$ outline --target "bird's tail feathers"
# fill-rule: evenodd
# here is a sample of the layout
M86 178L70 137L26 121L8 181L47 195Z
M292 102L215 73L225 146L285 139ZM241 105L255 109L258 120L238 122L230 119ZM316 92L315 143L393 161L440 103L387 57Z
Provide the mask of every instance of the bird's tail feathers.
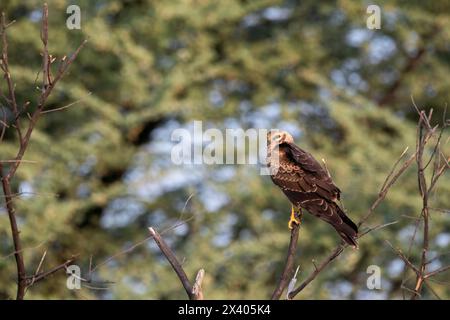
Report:
M340 207L336 204L336 210L343 222L343 224L339 225L334 225L334 226L336 230L344 241L348 244L356 249L358 248L357 238L358 236L358 229L354 222L344 213Z

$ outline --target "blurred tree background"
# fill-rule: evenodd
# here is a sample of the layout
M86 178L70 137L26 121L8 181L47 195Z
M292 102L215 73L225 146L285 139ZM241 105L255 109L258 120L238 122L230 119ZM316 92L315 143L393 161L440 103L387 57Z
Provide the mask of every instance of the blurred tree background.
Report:
M278 128L292 132L297 143L320 159L324 157L334 179L343 192L343 200L350 217L356 222L366 213L390 169L406 146L414 150L417 118L410 96L423 108L435 108L433 122L441 122L446 103L450 102L450 3L445 1L378 1L382 12L381 30L366 29L368 1L231 0L227 1L189 0L153 1L148 0L76 1L50 0L49 50L56 58L75 49L85 37L88 43L48 101L47 110L81 100L64 111L45 114L38 123L25 158L38 163L21 165L13 186L22 195L16 202L27 271L32 275L44 251L48 250L44 270L76 254L84 276L89 272L90 257L94 266L93 280L115 282L105 290L67 290L63 271L29 289L27 298L173 299L186 297L177 278L151 239L130 251L106 261L104 260L147 238L151 224L161 231L187 220L179 226L165 231L163 236L174 249L192 279L199 268L205 268L204 295L210 299L269 299L283 266L289 237L287 226L290 203L256 165L174 165L170 159L172 131L177 128L192 129L194 119L203 121L203 128ZM390 191L387 198L369 221L369 225L399 221L395 224L362 238L359 251L347 251L296 298L303 299L393 299L402 297L403 263L383 240L407 250L421 206L414 164ZM35 80L41 65L40 25L42 1L1 0L0 8L14 24L9 29L10 62L20 105L31 100L31 109L39 94ZM297 263L301 263L301 279L314 269L312 258L319 262L340 240L330 226L306 215L300 236ZM16 272L8 218L3 203L0 209L0 297L6 299L15 297ZM450 215L432 211L430 256L450 250ZM444 176L431 200L432 208L450 208L450 177ZM0 146L0 159L13 159L18 144L13 130L8 130ZM382 272L382 290L367 290L367 266L379 265ZM81 7L81 30L68 30L66 8L73 3ZM431 285L442 298L450 298L449 275L447 271ZM420 233L413 244L412 261L420 259ZM447 255L427 266L432 270L450 262ZM422 298L434 298L427 287Z

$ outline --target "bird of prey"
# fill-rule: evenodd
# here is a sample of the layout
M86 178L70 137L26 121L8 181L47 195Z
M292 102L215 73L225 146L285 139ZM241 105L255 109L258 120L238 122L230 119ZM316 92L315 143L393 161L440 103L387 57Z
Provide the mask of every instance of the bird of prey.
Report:
M269 167L272 180L283 192L292 204L291 217L288 225L291 230L294 223L300 224L300 219L296 216L294 207L301 213L301 209L305 209L311 214L327 222L332 225L344 241L352 247L357 248L357 236L358 230L356 225L352 221L343 211L337 203L340 199L340 190L333 182L328 172L315 160L311 154L301 149L294 143L293 138L290 134L284 131L272 131L268 132L267 139L268 153L267 162Z

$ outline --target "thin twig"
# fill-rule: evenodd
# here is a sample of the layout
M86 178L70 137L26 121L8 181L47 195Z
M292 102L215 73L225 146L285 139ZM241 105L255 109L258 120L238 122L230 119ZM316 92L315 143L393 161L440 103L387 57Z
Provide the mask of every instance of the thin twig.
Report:
M69 259L63 263L45 272L42 272L36 275L27 278L27 286L32 286L30 285L35 284L40 281L57 272L62 269L65 269L75 261L77 259L74 257L70 259Z
M421 110L420 115L421 115L418 126L417 149L417 155L416 160L418 168L418 178L419 190L422 197L422 207L423 229L423 244L421 260L419 271L417 274L416 283L414 290L416 292L411 297L411 299L415 299L418 297L424 282L424 276L426 272L427 263L427 254L429 247L429 221L428 198L428 190L425 175L425 167L423 161L423 155L425 147L424 140L424 135L423 133L424 127L429 128L430 124L424 121L425 116L425 112Z
M47 254L47 250L45 250L37 267L33 277L30 284L27 287L27 288L31 286L35 283L35 278L39 273L42 267L44 261Z
M53 112L61 111L70 107L74 105L79 103L79 102L83 101L84 98L82 98L68 104L64 106L52 109L50 109L42 111L42 114L45 114ZM87 95L88 96L92 94L90 91Z
M443 267L442 267L434 271L432 271L424 275L424 279L427 279L444 272L448 270L450 270L450 265L448 265Z
M438 300L442 300L442 299L432 287L426 280L424 283L425 285L430 291Z
M407 266L413 270L416 274L420 274L420 270L406 257L400 249L394 247L390 242L386 240L386 242L399 257L404 261Z
M118 257L128 253L132 251L136 248L147 242L147 241L153 237L150 236L134 244L128 248L117 253L109 257L103 261L92 268L92 257L91 255L90 262L90 273L94 272L96 270L100 267L117 258Z
M366 230L359 235L359 239L360 238L369 233L373 231L381 229L394 224L398 223L398 221L395 221L387 223L378 225L374 227L371 227Z

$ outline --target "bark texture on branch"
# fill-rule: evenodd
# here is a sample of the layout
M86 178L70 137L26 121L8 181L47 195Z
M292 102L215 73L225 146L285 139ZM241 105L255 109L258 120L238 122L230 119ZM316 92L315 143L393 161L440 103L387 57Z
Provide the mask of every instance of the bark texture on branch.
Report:
M192 285L181 264L178 260L173 252L158 232L151 226L149 229L150 234L155 242L170 264L177 275L187 294L190 300L202 300L204 298L201 285L204 277L205 272L202 268L198 273L194 285Z

